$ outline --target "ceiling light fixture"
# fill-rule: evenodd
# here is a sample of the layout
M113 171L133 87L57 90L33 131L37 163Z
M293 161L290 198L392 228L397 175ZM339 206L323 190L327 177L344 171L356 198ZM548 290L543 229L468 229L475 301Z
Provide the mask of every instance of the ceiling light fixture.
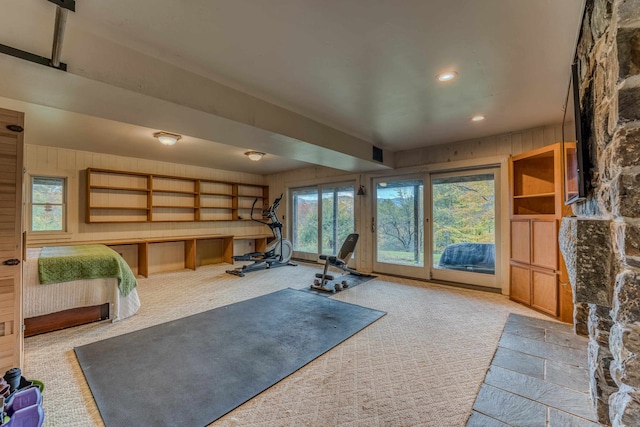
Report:
M485 118L485 116L483 115L477 115L471 118L472 121L477 122L483 121Z
M455 71L446 71L438 74L437 77L439 81L444 82L450 81L457 77L457 72Z
M176 134L174 134L161 131L163 132L158 132L154 133L154 137L158 139L163 145L170 146L174 145L183 136Z
M265 154L266 153L255 151L249 151L244 153L250 160L254 161L258 161L262 159Z

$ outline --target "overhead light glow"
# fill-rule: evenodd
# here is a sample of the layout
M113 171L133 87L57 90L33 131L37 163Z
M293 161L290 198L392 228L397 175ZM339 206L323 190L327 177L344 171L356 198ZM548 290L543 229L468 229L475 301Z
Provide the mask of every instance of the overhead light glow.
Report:
M153 134L162 144L168 146L175 145L178 140L181 139L181 135L169 133L167 132L157 132Z
M266 153L254 151L248 151L250 152L245 152L245 155L248 156L249 159L253 161L260 161L265 154Z
M444 82L450 81L457 77L457 72L455 71L446 71L438 74L437 77L439 81Z
M484 120L485 118L485 116L483 115L475 115L471 120L475 122L479 122Z

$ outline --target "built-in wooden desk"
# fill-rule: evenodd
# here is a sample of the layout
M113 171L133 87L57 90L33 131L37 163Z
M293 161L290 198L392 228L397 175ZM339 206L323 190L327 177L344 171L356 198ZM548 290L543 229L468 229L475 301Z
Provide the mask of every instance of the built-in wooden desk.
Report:
M116 246L137 245L138 251L138 274L148 278L149 275L149 245L156 243L181 242L185 242L184 261L185 268L196 270L197 248L197 240L223 240L223 260L228 263L233 264L233 235L223 235L215 234L213 235L179 236L137 239L129 239L101 241L61 242L33 245L36 246L60 246L71 245L94 244L102 244L108 246ZM250 238L257 238L253 236Z
M229 263L233 264L233 235L198 235L196 236L183 236L167 237L147 239L141 244L139 244L138 265L138 273L148 278L149 270L149 245L156 243L181 242L185 242L185 268L196 270L197 241L202 240L223 239L223 261Z
M154 244L176 242L184 242L184 268L195 270L197 266L197 242L204 240L222 240L222 258L224 262L233 264L234 246L233 244L234 240L254 240L254 247L256 252L265 252L267 247L267 241L274 236L270 234L240 235L240 236L216 234L210 235L174 236L166 237L131 239L121 239L94 241L68 241L52 243L37 243L29 244L29 247L56 246L92 244L102 244L108 246L118 246L137 245L138 253L137 261L138 267L138 274L145 277L149 277L149 247Z
M274 236L270 234L260 234L258 235L254 235L234 236L233 239L236 240L254 240L254 250L257 252L265 252L267 245L267 240Z

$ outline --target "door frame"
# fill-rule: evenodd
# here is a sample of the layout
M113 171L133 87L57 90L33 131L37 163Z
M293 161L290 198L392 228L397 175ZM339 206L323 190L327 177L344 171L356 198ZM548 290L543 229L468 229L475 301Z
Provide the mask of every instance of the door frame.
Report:
M317 249L318 253L302 252L294 250L294 257L298 259L317 262L322 250L322 223L323 219L322 214L322 195L323 189L346 186L352 186L354 194L354 210L353 214L354 228L352 232L357 232L359 209L359 204L356 197L357 185L356 180L348 180L343 180L304 185L297 187L289 187L287 190L290 209L290 218L294 218L295 206L293 202L293 192L297 190L315 189L318 197L318 218L317 239L318 245ZM295 221L290 221L288 229L288 234L293 237L293 229ZM336 251L338 251L342 242L336 242Z
M433 179L440 177L466 176L487 173L492 173L494 177L494 208L495 216L494 221L495 227L494 235L495 257L495 267L493 275L452 270L445 270L433 268L433 251L431 245L433 241L433 233L434 221L431 220L429 226L430 245L428 252L425 247L425 253L428 253L430 273L430 278L436 280L466 284L491 288L501 289L500 274L502 263L502 238L501 226L502 222L501 183L501 171L499 166L490 165L486 167L472 168L457 170L450 170L439 172L433 172L429 174L429 217L433 219L433 202L432 193Z
M360 262L364 271L375 271L373 264L375 256L373 252L374 237L372 216L375 212L375 203L372 199L374 194L373 180L380 178L386 179L397 176L425 173L431 173L473 169L491 168L495 167L500 170L500 194L495 196L500 198L500 229L501 233L500 242L495 243L500 249L500 269L496 270L497 282L501 284L501 293L509 296L509 260L504 258L510 253L509 226L509 214L508 210L509 204L509 152L485 157L450 161L444 158L438 162L407 167L402 167L397 169L367 174L361 177L361 182L366 184L370 189L371 197L367 197L366 209L361 210L360 224L365 227L361 231L368 246L372 248ZM409 277L421 280L428 280L428 277ZM402 274L398 276L407 276Z
M428 258L426 250L430 240L430 234L426 232L426 225L428 222L427 209L427 203L428 197L426 193L428 180L428 175L423 173L408 173L410 174L390 175L373 178L371 188L371 210L373 221L372 233L373 232L371 256L373 271L378 273L422 279L427 279L429 276L429 267ZM422 220L424 257L422 266L415 266L404 264L397 264L378 261L378 224L379 226L377 195L378 184L383 182L400 181L406 180L421 180L423 189L422 198L422 208L423 216Z

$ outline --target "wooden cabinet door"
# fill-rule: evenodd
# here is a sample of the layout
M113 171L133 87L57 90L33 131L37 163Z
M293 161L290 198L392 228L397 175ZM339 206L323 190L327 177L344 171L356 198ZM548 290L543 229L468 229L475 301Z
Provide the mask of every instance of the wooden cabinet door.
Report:
M539 269L531 269L531 290L532 299L531 306L541 311L545 312L554 316L558 316L558 285L557 274L550 271Z
M510 267L511 284L510 289L510 298L516 301L529 305L531 304L531 292L530 269L527 267L511 264Z
M511 220L511 260L523 263L530 263L530 250L531 246L530 229L530 224L529 220Z
M22 343L22 301L21 297L22 249L22 193L23 161L23 138L21 129L24 123L24 117L23 113L0 109L0 374L13 367L21 367ZM10 130L8 127L19 126Z
M556 224L556 219L552 220L531 220L531 264L536 266L550 269L554 271L558 269L558 236Z

